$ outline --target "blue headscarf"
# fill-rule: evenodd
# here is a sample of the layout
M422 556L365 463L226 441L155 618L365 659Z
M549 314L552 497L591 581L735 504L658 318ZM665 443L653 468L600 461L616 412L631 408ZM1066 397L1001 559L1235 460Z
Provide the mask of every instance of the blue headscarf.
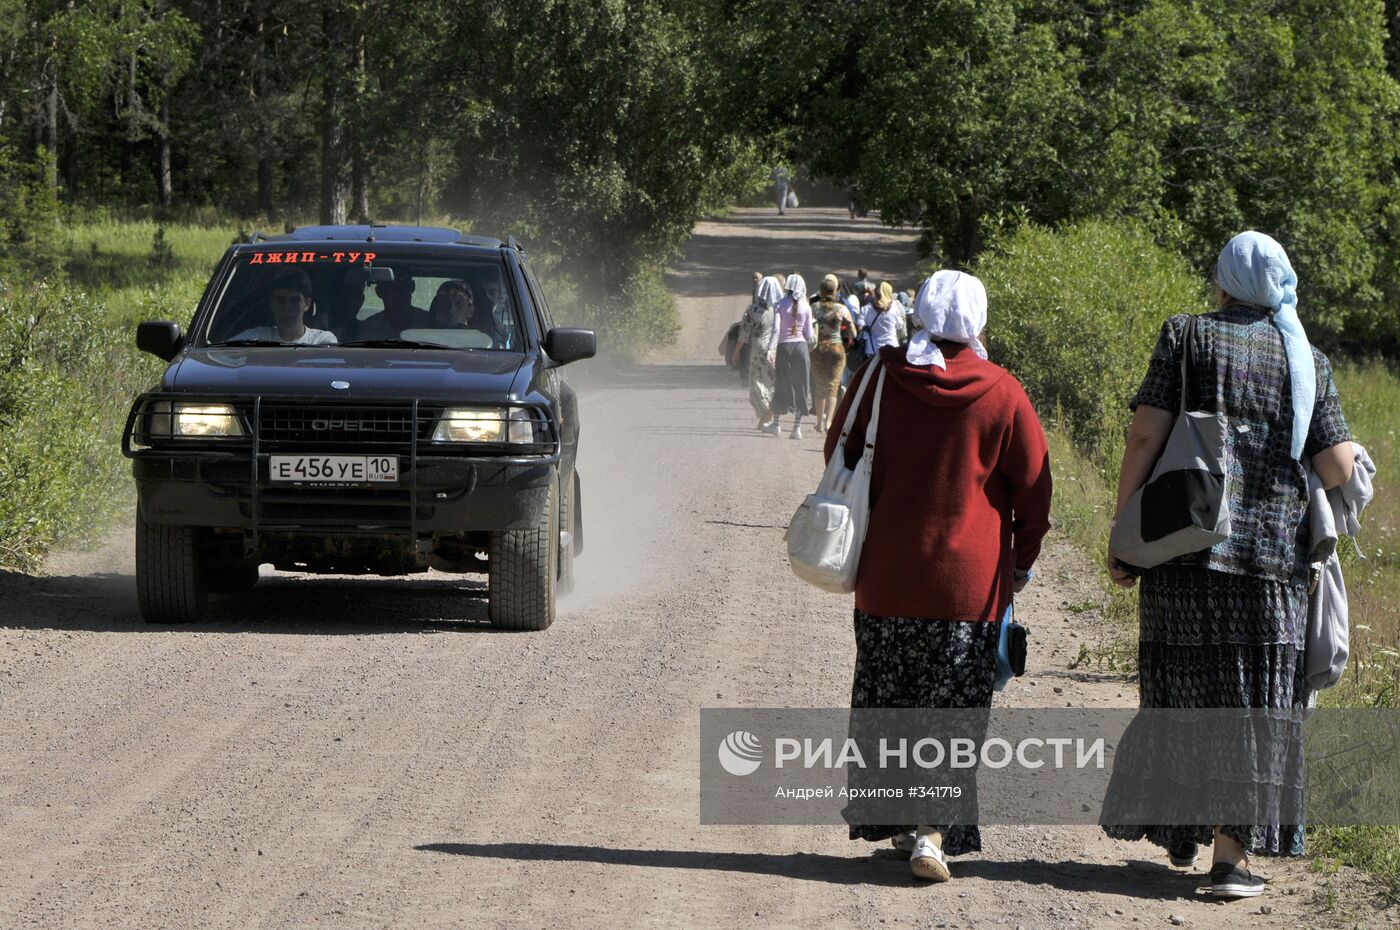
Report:
M1233 238L1219 254L1215 279L1222 290L1240 301L1273 309L1273 323L1281 332L1289 370L1293 410L1291 454L1295 459L1301 458L1313 411L1316 391L1316 374L1311 347L1297 312L1297 277L1282 246L1269 235L1247 230Z

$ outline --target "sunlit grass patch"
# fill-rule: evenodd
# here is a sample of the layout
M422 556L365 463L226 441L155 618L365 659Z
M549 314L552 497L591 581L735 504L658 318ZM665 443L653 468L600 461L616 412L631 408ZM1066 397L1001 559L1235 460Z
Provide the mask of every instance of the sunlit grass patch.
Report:
M1357 826L1327 827L1310 831L1309 839L1316 869L1320 871L1334 870L1339 863L1366 870L1384 883L1392 901L1400 899L1400 825L1359 825Z
M1375 498L1363 516L1356 548L1344 540L1341 548L1349 597L1351 629L1351 654L1345 676L1336 688L1324 695L1325 703L1341 706L1400 707L1400 496L1395 493L1400 487L1400 439L1400 374L1383 362L1337 365L1336 382L1348 423L1356 440L1365 446L1376 465Z
M1137 633L1136 590L1126 590L1113 585L1102 567L1106 561L1108 536L1114 500L1113 492L1097 464L1077 449L1057 417L1047 430L1055 488L1052 504L1052 517L1055 527L1089 557L1098 575L1099 597L1094 604L1110 622L1112 636L1109 642L1095 647L1083 646L1071 667L1089 665L1117 672L1136 672ZM1086 605L1076 605L1080 612Z
M189 224L160 224L150 220L123 221L100 220L66 224L63 243L64 267L70 279L80 287L101 297L110 321L126 323L147 319L172 319L186 326L213 267L240 230L234 225L204 226Z

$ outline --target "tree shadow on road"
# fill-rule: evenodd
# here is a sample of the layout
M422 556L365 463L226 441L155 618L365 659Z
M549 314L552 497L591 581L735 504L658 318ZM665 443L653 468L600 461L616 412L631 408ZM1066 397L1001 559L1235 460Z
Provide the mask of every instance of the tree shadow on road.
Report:
M896 284L909 285L919 266L916 231L883 227L876 219L849 220L844 210L819 210L781 217L762 210L746 210L699 226L686 247L684 257L667 276L668 284L680 298L734 298L736 320L749 294L751 271L785 275L794 270L805 276L810 290L814 290L821 276L829 271L848 278L860 267L868 269L876 280L892 276Z
M667 276L668 285L677 296L693 298L735 298L735 319L743 310L752 281L749 275L754 271L785 275L794 271L803 275L810 291L815 291L822 275L831 272L850 278L856 266L869 268L876 281L891 276L895 286L910 286L918 257L906 242L873 243L863 242L857 247L838 241L824 242L817 246L800 237L789 240L759 237L734 236L708 248L705 262L685 262Z
M925 884L911 879L906 858L888 849L876 849L871 856L841 856L799 853L781 854L688 850L642 849L536 843L431 843L413 847L419 851L482 858L531 861L580 862L614 865L738 872L833 884L923 888ZM1126 865L1066 862L969 860L957 859L950 864L955 879L976 878L1010 884L1048 885L1061 890L1116 895L1136 899L1167 900L1196 899L1200 876L1185 874L1154 862L1136 861Z
M345 577L310 577L277 574L264 576L256 588L236 595L211 595L207 619L197 624L153 625L144 622L139 613L134 575L120 573L62 576L39 576L0 570L0 602L5 605L0 625L13 628L99 632L159 633L174 632L357 635L460 631L501 632L487 624L486 582L478 578L445 575L429 578Z

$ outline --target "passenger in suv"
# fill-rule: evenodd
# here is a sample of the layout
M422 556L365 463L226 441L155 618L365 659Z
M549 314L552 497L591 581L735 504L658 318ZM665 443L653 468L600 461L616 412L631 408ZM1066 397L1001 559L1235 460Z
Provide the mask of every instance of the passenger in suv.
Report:
M488 574L487 616L496 626L541 630L554 620L556 593L568 589L583 539L577 398L562 367L595 354L593 332L558 327L525 253L516 245L438 227L308 227L284 236L233 245L215 270L186 335L174 321L141 323L137 345L170 363L157 388L135 400L122 440L137 486L136 575L141 611L152 622L190 622L204 615L209 592L231 592L257 584L261 563L294 572L400 574L436 570ZM294 322L312 311L342 332L352 331L369 287L384 295L386 337L323 344L296 333ZM418 283L448 298L438 309L448 317L467 316L467 329L445 325L410 303ZM278 326L260 330L270 294L277 294ZM494 314L485 304L485 287L495 281L501 292Z
M362 321L357 330L356 339L364 341L373 340L398 339L404 330L428 327L432 325L429 313L413 305L412 300L415 289L415 280L410 276L406 275L376 285L376 293L383 302L384 310Z

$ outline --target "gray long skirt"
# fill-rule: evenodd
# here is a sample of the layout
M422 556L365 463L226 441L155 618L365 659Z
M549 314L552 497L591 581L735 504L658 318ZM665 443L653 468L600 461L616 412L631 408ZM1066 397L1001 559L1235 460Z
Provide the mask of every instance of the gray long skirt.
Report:
M775 363L775 384L772 405L773 415L795 414L799 417L809 414L811 410L810 391L810 356L806 341L780 343L777 347Z
M1307 589L1261 578L1168 564L1143 574L1139 599L1140 626L1139 649L1140 706L1148 708L1246 708L1297 709L1306 705L1302 643L1308 610ZM1298 856L1304 853L1304 826L1295 824L1220 825L1221 832L1241 843L1250 854L1264 856ZM1125 840L1145 839L1167 849L1189 842L1210 844L1214 825L1155 825L1117 824L1103 826L1108 836Z

